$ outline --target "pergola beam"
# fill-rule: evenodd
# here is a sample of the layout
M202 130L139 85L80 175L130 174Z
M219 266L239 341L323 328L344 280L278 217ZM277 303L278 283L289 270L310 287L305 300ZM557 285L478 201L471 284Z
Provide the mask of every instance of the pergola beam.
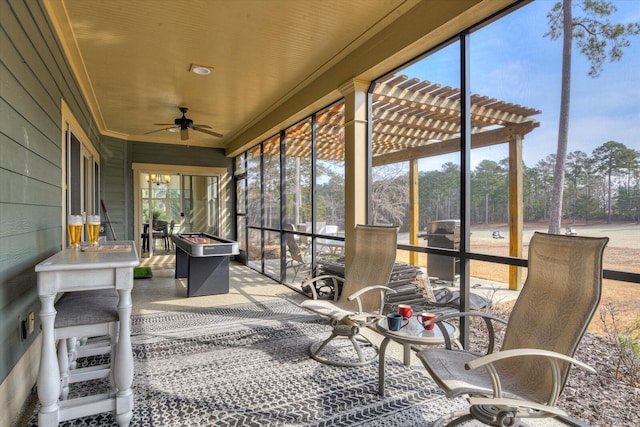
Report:
M435 142L425 145L400 151L391 152L387 154L378 155L373 158L373 166L380 166L440 155L453 153L460 151L460 137L440 142ZM535 128L540 124L532 121L494 130L473 134L471 137L471 149L478 148L494 145L513 140L518 135L524 136Z

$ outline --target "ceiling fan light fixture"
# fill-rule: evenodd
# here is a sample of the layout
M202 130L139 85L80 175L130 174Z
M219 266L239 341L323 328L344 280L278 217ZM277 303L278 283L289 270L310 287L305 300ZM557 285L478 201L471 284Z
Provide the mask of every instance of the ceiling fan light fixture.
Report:
M212 67L204 66L203 65L191 64L190 69L189 71L196 74L201 75L207 75L211 74L212 70Z
M183 141L189 139L189 130L191 130L213 136L221 139L224 135L211 130L211 126L204 124L194 124L193 120L185 117L189 107L182 106L178 107L182 114L182 117L175 118L173 123L156 123L157 126L168 126L155 131L147 132L150 133L161 131L168 131L176 133L180 132L180 137Z

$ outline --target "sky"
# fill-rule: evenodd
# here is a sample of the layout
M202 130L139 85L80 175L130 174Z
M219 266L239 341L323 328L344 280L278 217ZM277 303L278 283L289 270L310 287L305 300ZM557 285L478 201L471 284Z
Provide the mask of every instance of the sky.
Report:
M538 0L471 34L470 39L471 92L537 109L543 112L533 117L542 125L525 137L523 157L526 165L532 167L539 161L556 152L560 101L560 86L562 41L543 36L548 30L547 14L555 4L555 0ZM630 37L631 47L625 48L622 59L617 62L606 61L598 78L588 77L589 61L574 45L572 68L571 103L568 152L579 150L589 154L597 147L612 139L640 152L640 36ZM398 73L459 88L459 62L458 43L446 47ZM612 23L640 22L640 0L612 0L619 10L609 18ZM472 151L472 168L485 158L497 161L508 157L508 147L503 145ZM459 163L459 155L452 155L421 161L421 170L439 169L445 160ZM574 18L581 12L574 6Z

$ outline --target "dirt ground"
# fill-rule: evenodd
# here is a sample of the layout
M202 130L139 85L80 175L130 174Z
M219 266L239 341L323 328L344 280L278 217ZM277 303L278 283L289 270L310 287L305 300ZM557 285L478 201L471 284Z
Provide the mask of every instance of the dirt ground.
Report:
M633 223L622 224L572 225L576 230L578 235L599 237L606 236L610 238L604 254L604 268L609 269L627 271L640 273L640 225ZM640 284L608 280L604 280L601 307L607 304L614 305L616 312L616 318L619 327L624 328L632 325L640 315ZM471 251L476 252L497 255L509 255L508 229L506 225L500 226L473 226L471 232ZM504 283L508 283L508 266L499 265L492 263L471 261L471 276ZM546 232L546 225L527 225L524 231L523 240L528 243L534 231ZM603 325L598 312L592 322L589 329L596 333L603 333ZM506 239L495 239L491 237L493 231L501 231ZM522 252L526 256L529 245L525 245Z

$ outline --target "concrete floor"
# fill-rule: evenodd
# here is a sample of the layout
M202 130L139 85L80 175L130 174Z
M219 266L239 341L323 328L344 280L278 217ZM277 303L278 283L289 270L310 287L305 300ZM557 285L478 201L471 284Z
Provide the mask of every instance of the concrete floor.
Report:
M141 279L135 280L132 294L133 304L132 315L187 309L191 307L215 307L250 302L265 301L284 298L295 303L302 303L307 297L258 273L254 270L234 261L230 262L230 288L229 293L216 295L193 297L187 297L187 279L174 279L175 255L171 253L161 253L149 258L141 258L141 266L148 266L152 268L153 277L149 279ZM517 297L518 292L506 290L506 285L474 280L472 283L474 292L497 301L503 302ZM387 349L387 356L403 360L403 346L391 341ZM382 342L382 337L374 331L365 329L362 333L378 345ZM420 369L424 369L417 357L411 356L411 366Z
M226 294L192 297L187 297L187 279L174 279L175 270L172 264L153 264L143 259L140 265L149 265L152 269L153 277L149 279L141 279L135 280L132 294L133 304L133 315L175 310L182 310L192 307L211 307L250 302L263 301L285 298L297 302L305 300L304 296L236 262L231 262L230 271L230 291Z
M134 281L134 287L132 293L133 306L132 315L145 314L176 310L183 310L193 307L212 307L251 302L264 301L284 298L295 303L302 303L307 297L289 288L270 279L239 263L232 261L230 267L230 288L229 293L216 295L193 297L187 297L187 279L175 279L174 256L166 254L141 259L141 266L151 266L153 277L149 279L138 279ZM391 342L387 350L387 357L394 357L402 361L403 355L403 346ZM373 331L366 330L362 332L378 346L383 338ZM424 369L416 357L411 357L411 364L417 368Z

